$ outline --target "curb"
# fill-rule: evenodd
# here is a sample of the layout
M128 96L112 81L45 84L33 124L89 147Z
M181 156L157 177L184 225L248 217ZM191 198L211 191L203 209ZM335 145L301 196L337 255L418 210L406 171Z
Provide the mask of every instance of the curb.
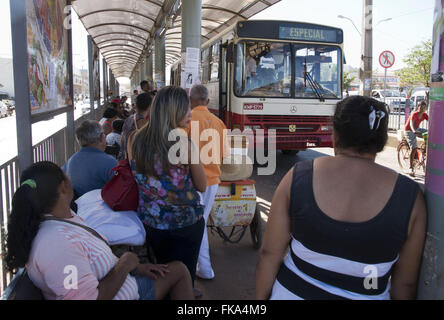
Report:
M397 147L399 143L397 136L397 133L389 132L388 135L388 140L386 146L386 147L390 147L397 148ZM420 142L423 142L423 139L418 137L417 140L419 145Z

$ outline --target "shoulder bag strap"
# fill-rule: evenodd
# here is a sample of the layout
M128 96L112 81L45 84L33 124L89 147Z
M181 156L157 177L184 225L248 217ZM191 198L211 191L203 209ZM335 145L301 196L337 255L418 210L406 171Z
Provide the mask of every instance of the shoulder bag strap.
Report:
M136 130L139 130L137 123L137 121L136 117L137 113L135 113L134 116L134 125Z
M47 221L51 220L56 221L58 221L73 225L80 227L94 235L96 237L104 242L109 246L109 243L97 232L93 229L87 226L70 221L65 220L60 218L50 217L45 217L44 220Z

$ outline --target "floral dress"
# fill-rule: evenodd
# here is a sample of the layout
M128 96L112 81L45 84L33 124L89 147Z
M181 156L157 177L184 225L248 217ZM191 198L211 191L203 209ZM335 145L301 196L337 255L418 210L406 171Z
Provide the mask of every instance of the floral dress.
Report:
M200 220L203 216L204 209L200 202L200 197L194 186L192 181L189 167L185 166L176 166L172 165L169 170L168 174L164 172L162 164L158 160L155 165L155 170L158 177L150 177L137 173L135 169L135 162L131 161L134 176L138 185L139 195L139 200L138 215L141 221L146 225L152 228L163 230L172 230L186 227L194 224Z

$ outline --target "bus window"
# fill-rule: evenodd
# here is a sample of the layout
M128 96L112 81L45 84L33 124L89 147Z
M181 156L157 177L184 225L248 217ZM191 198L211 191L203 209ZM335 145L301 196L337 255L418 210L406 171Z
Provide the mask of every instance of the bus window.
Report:
M241 43L239 43L238 45L237 43L236 65L235 74L234 87L234 91L236 95L241 96L245 89L245 77L243 76L245 68L245 64L244 53L245 44Z
M340 62L341 56L339 48L334 46L304 45L294 45L295 59L295 90L296 98L316 98L317 94L314 85L320 88L319 93L325 98L340 98L341 94L341 77Z
M236 67L236 79L240 81L240 75L242 75L242 81L243 85L240 92L236 93L240 96L262 97L266 96L271 97L291 97L291 70L292 66L290 45L282 43L254 42L247 42L241 46L246 49L245 59L238 54L238 59Z
M218 80L219 78L219 59L220 51L219 53L220 47L218 42L211 47L213 49L211 49L210 68L210 80Z

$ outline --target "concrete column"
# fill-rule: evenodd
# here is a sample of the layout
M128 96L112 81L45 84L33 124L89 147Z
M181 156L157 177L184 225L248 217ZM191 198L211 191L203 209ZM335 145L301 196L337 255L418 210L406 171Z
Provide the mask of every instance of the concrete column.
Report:
M115 81L116 83L116 81L112 72L112 70L109 74L109 76L110 90L112 91L112 95L111 100L117 95L116 90Z
M94 107L95 99L94 101L95 96L94 87L94 77L93 72L94 74L93 48L94 44L91 36L87 36L88 49L88 53L89 69L88 67L89 75L89 92L90 110L90 114L89 116L91 120L95 120Z
M151 54L146 58L145 63L145 76L147 81L151 81L152 84L153 80L153 55Z
M365 96L370 96L372 88L371 86L372 72L372 61L373 57L372 34L373 29L372 25L373 21L372 22L373 17L372 13L373 7L373 0L363 0L363 10L362 33L361 60L361 65L359 74L361 83L360 86L360 92Z
M431 83L430 101L429 110L429 131L427 157L427 168L425 186L425 195L427 203L428 215L428 220L427 235L418 287L418 299L444 299L444 283L441 278L444 271L444 159L444 81ZM441 1L436 1L435 16L433 38L434 49L432 63L431 73L444 72L444 30L442 27L444 20ZM439 79L435 79L432 75L432 80L439 81Z
M104 78L103 85L103 89L104 105L107 105L108 103L108 77L107 75L108 71L107 64L104 58L103 60L103 80Z
M201 44L201 31L202 9L202 0L187 0L182 2L182 52L186 52L186 47L199 48L200 50Z
M192 48L200 50L201 46L201 32L202 10L202 0L188 0L182 2L182 53L186 53L188 48ZM191 65L186 63L186 59L183 64L183 71L190 71L194 74L193 77L193 83L198 81L200 76L199 67L199 63ZM186 88L187 87L185 83L181 83L182 87ZM181 82L186 81L183 78Z
M143 62L141 62L139 66L139 72L141 76L141 81L146 80L145 71L145 63Z
M33 155L31 118L28 69L28 58L26 12L26 1L16 1L10 0L11 31L12 37L13 61L16 110L16 121L17 143L19 171L22 172L33 163L34 159ZM0 221L4 221L1 216ZM2 213L2 207L0 211Z
M155 73L154 77L155 87L156 89L160 89L165 86L165 32L164 32L160 35L156 35L155 42Z

